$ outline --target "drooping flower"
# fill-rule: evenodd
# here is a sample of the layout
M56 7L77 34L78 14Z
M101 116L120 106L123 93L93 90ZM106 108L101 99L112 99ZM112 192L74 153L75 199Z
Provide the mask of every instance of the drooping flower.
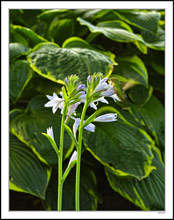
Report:
M100 116L94 119L96 120L93 121L98 122L112 122L117 120L117 114L115 113L107 113L109 114L105 114Z
M73 127L74 138L75 137L76 139L76 133L79 126L80 124L80 120L81 122L80 118L78 118L70 117L75 120ZM95 125L91 123L88 124L88 125L84 127L84 129L90 131L91 132L95 132Z
M47 129L47 133L54 141L54 136L52 127L48 128Z
M65 101L64 100L63 98L59 98L56 94L57 93L53 93L53 96L46 95L46 96L50 101L45 104L44 106L47 107L52 107L53 115L55 113L60 106L61 103Z

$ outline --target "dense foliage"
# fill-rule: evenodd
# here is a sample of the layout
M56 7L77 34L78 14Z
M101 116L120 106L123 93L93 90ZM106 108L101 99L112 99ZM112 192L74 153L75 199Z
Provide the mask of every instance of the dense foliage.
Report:
M110 109L118 115L117 121L110 123L96 123L96 133L91 133L84 130L81 178L81 210L97 210L98 203L102 201L95 172L95 167L98 162L104 167L106 178L111 188L125 198L143 210L164 210L165 205L164 198L164 160L165 156L164 141L164 54L165 48L164 11L153 10L115 10L109 9L79 10L60 9L62 10L10 10L10 101L10 190L28 193L40 198L46 210L56 210L57 185L56 181L57 171L57 157L49 142L42 134L51 125L55 131L55 141L59 146L59 139L61 115L59 110L53 115L50 108L45 108L44 105L47 101L46 95L50 95L54 93L59 93L66 77L71 74L77 74L82 82L90 75L99 71L109 78L118 79L120 83L113 80L117 94L123 102L115 102L108 98L111 105ZM73 169L64 185L63 192L63 210L74 210L74 196L75 170ZM74 148L70 136L65 131L64 162L65 168ZM90 152L91 157L86 157L86 152ZM93 108L86 113L90 115ZM97 106L102 107L102 102ZM81 108L82 103L77 110Z

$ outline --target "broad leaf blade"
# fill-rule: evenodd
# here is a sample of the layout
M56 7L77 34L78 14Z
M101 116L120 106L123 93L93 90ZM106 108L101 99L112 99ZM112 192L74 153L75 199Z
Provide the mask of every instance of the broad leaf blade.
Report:
M123 176L132 176L138 178L136 179L141 179L147 177L154 168L151 164L152 163L153 155L151 149L154 143L150 137L145 132L129 123L124 118L116 109L115 111L118 115L118 118L116 122L100 123L95 123L96 126L95 133L85 132L84 130L84 141L87 148L96 159L104 165L112 170L116 175Z
M83 82L86 80L87 76L93 74L94 72L98 72L107 73L110 68L109 64L113 64L110 58L102 54L90 49L84 48L59 48L52 44L40 44L35 47L32 53L28 54L28 59L32 68L38 73L43 76L54 81L63 83L62 80L64 80L66 76L73 74L77 74Z
M29 63L25 60L18 60L11 64L10 69L10 99L14 102L16 102L17 99L19 99L22 92L27 85L30 80L32 76L32 72L33 72L31 68L29 67Z
M79 17L77 20L79 21L81 25L85 25L89 28L92 33L101 33L111 40L121 42L131 42L135 43L138 48L144 53L147 53L146 48L140 47L139 43L140 41L140 44L145 44L144 40L139 36L133 33L133 32L129 26L123 22L119 21L111 21L100 23L99 22L98 26L95 26L87 21Z
M139 11L123 10L125 11L119 10L115 10L114 13L121 19L130 24L140 28L143 29L144 29L153 33L156 34L159 20L160 18L160 13L159 13L155 11L145 12Z
M50 169L44 164L40 161L38 159L34 153L23 143L18 140L15 136L11 135L10 138L10 176L12 184L11 189L16 189L13 186L14 183L20 190L21 187L21 191L26 192L41 198L44 199L46 190L50 175Z
M130 201L144 210L164 210L164 185L165 187L164 180L164 166L157 154L153 151L154 156L155 156L152 163L157 169L152 171L148 177L140 181L134 178L121 178L113 174L110 169L106 168L105 169L106 174L111 187L117 192Z
M29 147L33 149L33 150L39 158L46 163L51 164L57 164L57 156L53 148L49 142L41 133L46 132L48 127L52 127L53 129L55 142L59 147L60 134L61 118L60 109L54 114L52 113L52 109L43 106L49 101L46 97L41 96L37 96L30 100L26 110L19 113L10 120L10 128L12 133L19 138L22 142L26 143ZM65 130L64 139L64 158L68 157L71 153L73 146L68 134ZM14 115L14 111L13 113L12 117Z
M124 82L128 82L136 84L141 84L147 87L148 85L148 75L147 70L143 62L138 56L134 55L135 56L118 58L115 60L118 62L118 66L116 67L114 72L113 75L115 75L120 81Z
M20 43L10 43L9 49L10 51L10 62L14 60L23 55L27 55L29 53L30 49L30 48Z
M131 115L141 124L143 124L146 131L153 137L156 142L156 146L160 147L163 151L164 147L164 109L162 105L158 99L153 96L152 95L150 99L142 108L141 106L133 105L132 106L130 110Z

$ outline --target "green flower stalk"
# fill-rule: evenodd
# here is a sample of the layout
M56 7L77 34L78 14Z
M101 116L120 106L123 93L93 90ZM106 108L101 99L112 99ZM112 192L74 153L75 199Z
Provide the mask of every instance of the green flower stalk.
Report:
M114 99L114 101L119 100L119 99L115 93L112 84L108 83L108 79L103 77L102 73L98 73L87 77L87 87L83 84L79 82L79 78L75 75L72 75L65 79L65 85L60 93L61 98L57 96L57 94L53 93L53 96L47 95L47 97L50 101L45 104L45 107L52 107L53 115L59 109L61 109L62 118L61 122L60 139L60 144L59 149L55 142L52 128L47 128L47 134L42 133L47 137L58 156L58 203L57 210L60 211L62 210L62 198L63 184L73 166L76 164L76 174L75 197L75 203L76 211L80 211L80 176L81 156L82 144L83 132L83 128L91 132L95 132L95 125L91 122L109 122L116 121L117 114L113 113L110 113L97 117L97 112L92 115L86 120L85 119L87 109L89 106L94 109L97 110L97 103L100 102L107 104L110 104L104 97L110 97ZM62 170L63 162L63 154L64 134L65 128L70 136L77 150L73 153L67 168L63 174ZM75 118L74 116L76 108L82 103L84 103L81 118ZM67 124L70 119L71 119L75 121L72 130ZM77 136L77 131L79 130L78 139Z

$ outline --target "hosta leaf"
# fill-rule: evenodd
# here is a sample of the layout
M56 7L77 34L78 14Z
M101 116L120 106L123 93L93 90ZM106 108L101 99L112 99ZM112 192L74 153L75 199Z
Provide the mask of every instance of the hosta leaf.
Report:
M47 10L42 13L36 17L39 17L37 18L43 20L47 22L48 22L53 19L55 19L53 18L59 15L63 14L69 11L68 9L55 9L53 10L52 8L51 10Z
M11 64L10 69L10 99L14 102L19 98L22 92L28 83L32 76L32 72L33 72L31 68L29 66L29 62L28 64L27 60L18 60Z
M149 175L149 173L155 168L151 164L153 157L151 150L151 148L154 144L151 138L142 130L134 126L125 120L123 116L115 109L114 111L118 114L118 118L116 122L101 123L95 123L96 126L95 133L85 132L84 130L84 142L86 147L88 151L90 151L93 156L105 166L110 168L116 175L123 176L132 176L138 178L136 179L141 179Z
M23 142L27 144L36 154L39 158L46 163L51 164L57 164L57 156L54 150L49 142L46 137L45 137L40 133L46 133L48 127L53 127L55 142L59 148L59 141L61 121L61 115L59 110L54 114L52 113L52 109L43 106L49 101L46 97L41 96L37 96L33 98L28 104L27 109L19 114L19 112L15 117L11 117L10 128L11 132L19 138ZM64 159L70 154L72 150L71 141L67 132L65 132L64 141ZM13 116L15 112L13 110Z
M138 56L134 55L135 56L118 58L115 60L118 62L118 66L115 69L113 76L115 75L120 81L124 82L128 82L136 84L141 84L147 87L148 85L148 75L147 70L143 62Z
M58 94L60 92L62 85L47 79L34 72L33 71L32 77L25 87L21 94L20 95L19 100L22 104L22 102L27 103L30 99L39 94L44 95L51 94L55 93L54 92Z
M162 149L164 149L164 109L162 105L158 99L153 96L151 96L151 97L149 100L143 107L135 105L132 105L130 109L129 110L132 116L143 125L144 125L144 127L147 131L154 139L156 141L156 145Z
M45 194L46 190L49 180L51 172L50 168L48 168L45 164L38 160L37 156L23 143L13 135L10 135L10 182L11 180L10 188L11 190L15 190L25 192L34 195L43 199L45 198Z
M10 48L10 63L13 59L14 60L19 57L23 55L27 55L29 53L30 49L30 48L20 43L10 43L9 50Z
M96 210L97 208L98 195L96 183L96 178L94 172L88 167L82 164L81 168L80 195L80 210ZM64 211L69 210L75 210L75 175L76 171L75 166L70 172L67 178L64 183L63 188L63 195L62 208ZM51 210L57 210L57 171L53 170L46 194L46 198L44 202L45 206L46 209Z
M135 43L138 48L144 53L146 53L147 52L145 47L141 47L141 43L145 45L145 43L141 37L133 33L133 32L129 26L125 23L121 21L115 20L117 21L109 21L100 23L96 26L95 26L87 21L79 17L80 18L77 18L81 25L86 25L92 33L101 33L111 40L120 42L124 42L126 43L131 42Z
M122 20L123 20L128 23L135 26L139 27L139 28L147 30L155 34L157 31L158 24L160 17L160 13L159 13L155 11L145 12L139 11L123 10L125 11L119 10L115 10L114 13Z
M142 36L144 40L145 41L147 46L153 49L160 50L162 50L162 52L165 48L165 31L159 27L157 31L157 34L156 35L148 31L144 30L142 32Z
M128 95L132 102L138 105L139 105L143 106L151 97L153 91L153 87L151 86L148 87L150 88L147 88L142 85L137 85L129 89L128 94Z
M152 171L148 177L140 181L135 178L122 178L117 176L113 174L111 170L106 167L105 170L107 177L111 187L117 192L121 194L122 196L141 208L141 209L146 210L163 210L165 209L164 202L165 197L164 194L165 187L164 180L164 166L157 154L153 151L154 156L155 156L152 162L152 165L156 167L157 169Z
M73 19L59 19L55 21L53 20L49 27L49 29L47 33L48 38L49 37L51 36L54 40L57 43L61 45L65 39L66 39L74 35L74 23Z
M28 59L30 63L32 69L41 75L47 78L57 82L63 83L62 80L64 80L66 76L73 74L77 74L82 81L86 81L87 76L95 72L99 72L106 73L111 69L109 64L113 64L110 58L102 54L90 49L84 48L59 48L55 45L50 43L51 44L43 44L45 43L37 45L34 49L33 52L28 55Z
M22 36L27 39L27 40L31 46L32 47L38 43L45 42L47 42L47 40L42 37L34 32L34 31L29 28L17 25L10 25L11 33L12 31L15 36L16 33L21 35Z
M96 48L92 46L86 41L81 38L77 37L71 37L66 40L64 42L62 46L64 48L87 48L93 50L94 50L107 56L112 60L114 64L118 64L115 61L115 55L109 51L104 50L103 48L101 49Z

